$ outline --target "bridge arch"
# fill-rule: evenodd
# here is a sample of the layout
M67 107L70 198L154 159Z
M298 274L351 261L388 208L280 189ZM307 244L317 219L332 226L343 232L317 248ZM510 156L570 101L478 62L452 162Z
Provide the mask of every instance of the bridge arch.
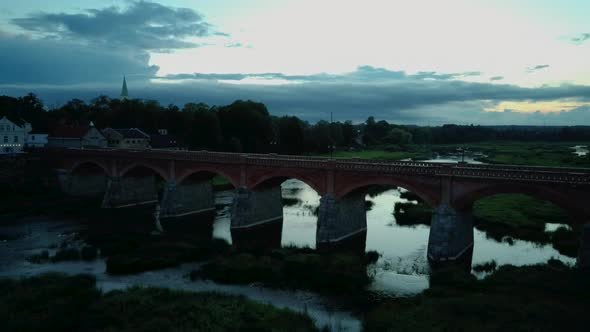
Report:
M335 195L338 200L352 193L374 185L388 185L401 187L415 194L430 206L434 207L438 204L439 200L438 196L429 190L417 184L395 177L379 177L375 178L364 178L360 180L353 181L341 187L336 191Z
M96 168L100 168L104 172L106 176L111 176L110 172L107 166L100 162L94 161L96 160L85 159L74 163L72 167L70 167L69 172L70 174L74 174L74 173L82 168L87 165L90 165Z
M253 179L252 178L248 186L250 189L254 189L258 188L264 184L269 183L273 183L279 185L285 181L289 179L295 179L300 181L311 187L315 191L320 195L323 195L325 192L325 185L323 179L319 179L313 175L309 175L291 171L287 170L278 170L278 171L267 173Z
M475 202L483 198L500 194L522 194L550 202L576 216L589 216L588 211L584 211L584 207L579 206L576 200L566 194L547 186L540 186L532 184L519 184L515 183L509 184L503 183L499 183L469 191L459 197L455 198L452 204L455 208L462 210L471 209ZM582 219L578 222L586 222L586 220Z
M148 169L152 171L161 177L163 180L168 181L169 179L168 173L163 169L157 166L148 164L146 163L133 163L120 170L118 176L123 177L126 175L131 171L135 169L141 168Z
M180 185L189 178L194 175L202 173L207 173L224 177L227 180L231 183L234 188L239 188L239 173L238 176L225 171L223 169L211 167L200 167L198 168L192 168L185 171L180 174L176 179L176 184Z

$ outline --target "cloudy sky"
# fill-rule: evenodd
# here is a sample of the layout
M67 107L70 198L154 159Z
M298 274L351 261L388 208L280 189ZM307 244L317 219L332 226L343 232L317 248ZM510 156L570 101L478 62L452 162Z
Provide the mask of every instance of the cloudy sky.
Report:
M349 1L345 0L162 0L150 1L76 0L0 0L0 94L17 96L32 91L52 107L75 97L88 100L101 94L117 97L123 74L127 76L131 97L181 105L189 101L202 101L212 105L229 103L237 99L252 99L266 103L273 115L292 114L311 121L329 118L330 111L339 120L363 121L369 115L395 122L438 125L445 123L561 125L590 123L590 1L584 0L382 0Z

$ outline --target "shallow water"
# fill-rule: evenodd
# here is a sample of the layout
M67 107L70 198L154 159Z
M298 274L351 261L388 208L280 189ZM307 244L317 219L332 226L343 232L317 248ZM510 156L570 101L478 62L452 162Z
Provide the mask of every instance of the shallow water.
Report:
M574 150L574 152L572 152L578 156L585 156L587 155L589 151L587 146L583 145L578 145L570 148Z

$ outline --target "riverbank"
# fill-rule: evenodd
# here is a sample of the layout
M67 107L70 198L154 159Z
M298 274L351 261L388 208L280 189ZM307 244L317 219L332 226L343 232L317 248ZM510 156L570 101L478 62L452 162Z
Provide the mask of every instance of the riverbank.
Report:
M556 261L550 261L548 264L522 267L502 266L494 273L481 280L457 270L444 270L431 275L431 288L413 297L388 299L369 309L364 318L364 331L556 331L587 331L588 327L584 318L590 305L590 288L587 287L588 275L568 267Z
M279 249L260 251L234 251L223 256L218 256L191 273L191 280L204 279L227 284L241 284L260 283L266 287L313 291L322 294L344 298L352 298L364 293L366 288L371 283L371 277L367 271L367 265L376 262L380 255L376 252L360 253L338 252L323 252L307 248L288 247Z
M529 241L541 244L552 244L554 248L564 255L575 258L577 254L579 226L572 222L567 212L551 203L546 201L539 200L529 196L517 194L500 194L481 199L475 203L473 208L474 226L478 229L484 231L487 237L500 242L505 241L509 243L515 239ZM432 209L416 195L405 191L401 196L411 201L409 202L396 204L394 214L397 224L402 226L425 225L430 225L432 214ZM560 225L554 229L547 230L547 224Z
M3 330L12 331L22 330L39 331L45 330L58 331L103 330L114 331L133 330L137 331L194 330L222 331L246 329L260 331L318 331L310 317L306 315L249 300L242 296L234 296L211 293L195 293L156 288L133 288L123 291L115 291L104 294L97 288L95 279L89 275L68 276L57 274L48 274L19 280L7 279L0 279L0 318Z

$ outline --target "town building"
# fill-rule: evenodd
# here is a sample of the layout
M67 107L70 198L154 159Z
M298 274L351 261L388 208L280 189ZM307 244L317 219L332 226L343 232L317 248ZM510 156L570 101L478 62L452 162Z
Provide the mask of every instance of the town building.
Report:
M169 134L166 129L159 129L157 133L150 135L150 144L152 149L180 150L184 150L186 149L182 143L175 137Z
M33 130L33 131L29 133L26 137L25 146L28 149L37 149L46 147L48 143L48 134L44 133L39 133Z
M48 142L47 146L53 148L107 148L107 139L100 130L96 128L92 122L87 126L64 126L56 128L48 137Z
M124 75L120 97L121 100L126 100L129 98L127 85L125 76Z
M119 129L107 128L102 131L107 139L107 143L108 147L115 148L138 149L150 149L150 135L149 135L137 128Z
M6 154L21 153L24 147L26 138L28 134L31 130L31 124L22 121L22 125L19 125L5 117L1 117L0 120L0 154Z

